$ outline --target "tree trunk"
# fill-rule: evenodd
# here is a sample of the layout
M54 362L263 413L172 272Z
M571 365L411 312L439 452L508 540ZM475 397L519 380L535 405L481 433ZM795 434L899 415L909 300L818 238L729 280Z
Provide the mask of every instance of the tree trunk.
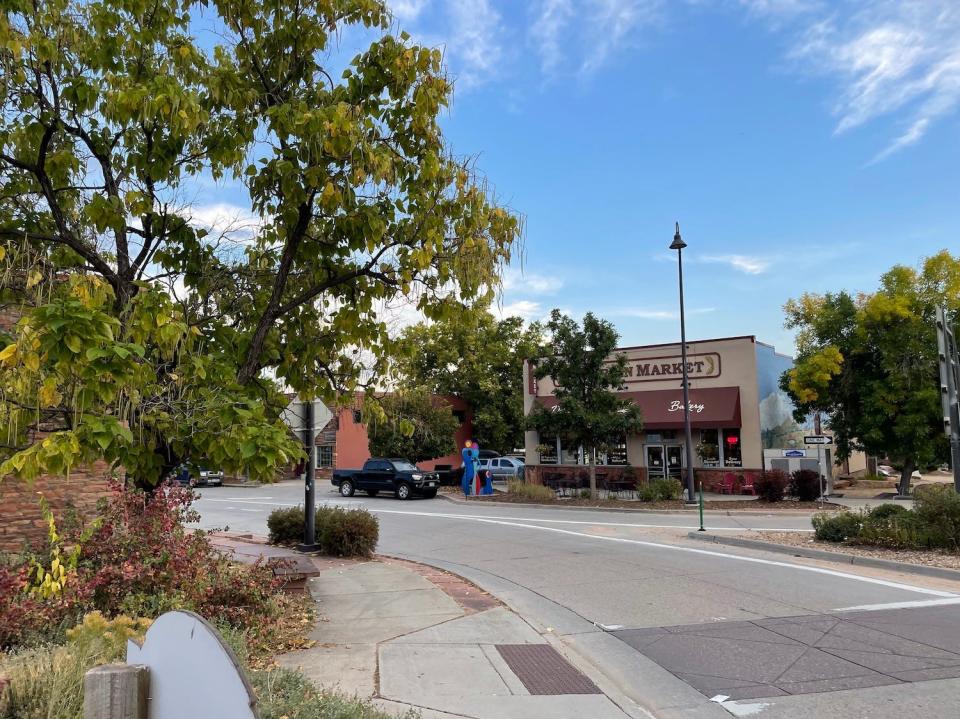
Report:
M596 474L596 448L591 448L590 456L589 479L591 499L597 499Z
M901 474L900 483L898 489L898 494L901 496L907 496L910 492L910 482L912 474L915 468L915 464L914 459L910 458L905 460Z

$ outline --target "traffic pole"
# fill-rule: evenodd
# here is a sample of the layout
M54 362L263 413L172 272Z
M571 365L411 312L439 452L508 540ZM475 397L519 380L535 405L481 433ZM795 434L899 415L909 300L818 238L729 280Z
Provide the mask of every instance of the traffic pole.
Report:
M699 482L699 514L700 526L698 530L700 532L705 532L703 515L704 509L703 488L702 483L702 479Z
M305 470L305 486L304 523L303 544L298 547L301 551L317 551L315 532L315 458L314 441L315 435L314 400L310 399L304 408L304 448L307 454L307 458Z

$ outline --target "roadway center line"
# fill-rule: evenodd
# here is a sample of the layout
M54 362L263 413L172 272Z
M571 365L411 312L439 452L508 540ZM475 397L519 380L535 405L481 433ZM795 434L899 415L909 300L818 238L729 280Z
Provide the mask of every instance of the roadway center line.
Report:
M872 611L882 609L907 608L953 604L960 604L960 595L955 593L853 574L824 568L695 548L634 539L592 534L516 521L512 518L499 518L457 514L367 508L374 513L419 516L446 519L457 519L550 532L600 541L614 542L720 558L769 566L773 566L835 577L940 598L935 600L866 605L842 608L833 611ZM607 523L617 526L685 529L674 525L633 525L618 523ZM594 524L577 520L539 520L543 521ZM275 506L300 506L293 503L271 503ZM250 504L269 504L255 501L245 501ZM745 528L736 528L739 532ZM208 500L213 501L230 501L226 500Z
M662 528L684 530L695 530L700 528L696 525L602 522L596 521L552 519L529 517L515 517L427 512L417 512L409 510L391 510L364 505L362 500L345 501L331 500L320 500L320 502L347 505L362 505L372 513L438 517L452 519L497 520L578 525L638 528ZM711 531L741 531L804 532L812 533L813 529L791 528L775 528L761 527L753 528L740 526L738 527L711 527ZM237 503L260 504L271 506L301 506L302 503L260 502L249 500L232 500ZM223 499L206 499L212 502L226 502L231 500Z
M615 542L701 555L810 572L916 593L939 597L960 602L960 596L954 593L853 574L824 568L732 554L728 553L633 539L596 535L557 528L475 517L457 517L453 514L453 518L470 519L485 523L539 530L586 538L594 540ZM418 513L424 516L445 517L434 513ZM396 510L382 510L392 513Z

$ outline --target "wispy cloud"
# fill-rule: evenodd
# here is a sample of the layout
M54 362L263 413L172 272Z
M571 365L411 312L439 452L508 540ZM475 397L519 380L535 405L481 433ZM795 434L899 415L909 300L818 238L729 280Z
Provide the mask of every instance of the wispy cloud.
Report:
M836 132L842 134L882 117L899 113L900 132L873 158L878 161L919 141L935 122L960 109L960 4L953 0L876 0L862 3L856 13L845 17L835 13L817 20L805 28L791 55L806 67L839 79L842 92L833 109L838 118Z
M390 0L389 7L394 17L401 21L408 22L415 20L419 17L425 8L430 4L431 0Z
M190 224L197 228L205 229L212 235L219 235L239 240L251 239L263 223L263 219L252 213L249 209L221 202L204 205L195 206L189 209Z
M721 264L725 264L737 270L746 274L756 275L764 273L768 270L772 263L772 259L756 256L733 254L725 254L723 255L710 255L697 258L700 262Z
M513 302L491 306L491 312L496 316L501 319L509 317L520 317L526 320L531 320L540 318L544 313L542 306L539 302L528 300L520 300Z
M623 308L605 312L605 316L615 316L630 317L649 320L679 320L679 310L653 310L630 308ZM706 307L702 308L694 308L685 310L685 314L690 315L695 315L708 314L713 312L717 309L713 307Z
M541 59L541 67L544 72L550 72L559 65L561 58L561 35L568 25L570 20L574 13L573 0L541 0L530 30L531 38L537 46Z
M494 8L490 0L447 0L447 13L449 20L449 32L446 43L447 49L453 60L453 69L458 81L458 88L468 88L485 83L496 74L503 55L501 36L503 29L500 13Z
M643 26L655 24L661 17L662 0L587 0L584 10L586 23L588 30L588 45L591 49L581 64L581 73L589 73L604 65L611 55L629 43L636 40L637 31Z
M509 267L505 272L502 279L502 287L505 292L520 290L530 294L543 295L553 294L563 287L564 281L559 277L525 272Z

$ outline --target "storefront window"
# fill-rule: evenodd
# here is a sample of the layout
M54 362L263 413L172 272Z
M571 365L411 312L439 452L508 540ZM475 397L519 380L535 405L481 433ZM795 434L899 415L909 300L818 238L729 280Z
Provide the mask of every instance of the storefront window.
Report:
M604 458L604 463L610 465L618 465L620 466L627 465L627 452L626 437L622 435L611 440L607 447L607 451Z
M742 452L740 428L734 428L732 429L724 429L722 433L723 441L723 464L727 467L742 467Z
M577 464L581 463L581 454L579 445L573 443L565 444L561 439L560 446L560 463L565 465L570 464Z
M700 442L696 448L697 453L701 461L703 467L716 467L720 466L720 451L719 430L715 429L702 429L700 435Z
M538 446L540 461L541 464L557 464L557 441L556 437L541 437L539 446Z

